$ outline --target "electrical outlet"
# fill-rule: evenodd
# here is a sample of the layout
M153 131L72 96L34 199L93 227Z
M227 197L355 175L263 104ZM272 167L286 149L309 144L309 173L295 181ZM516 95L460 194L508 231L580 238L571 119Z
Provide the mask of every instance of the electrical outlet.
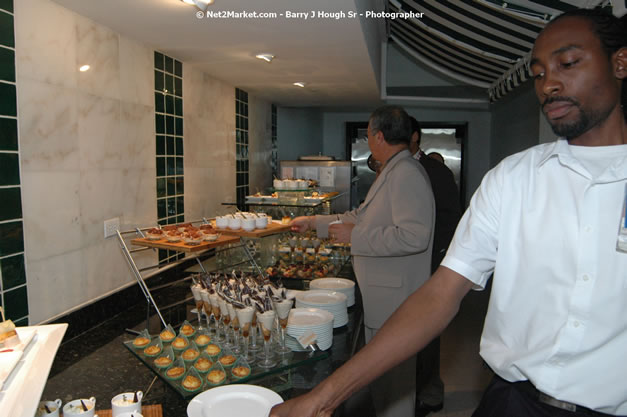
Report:
M104 221L104 237L107 238L116 234L116 231L118 231L120 226L120 222L118 217L110 219Z

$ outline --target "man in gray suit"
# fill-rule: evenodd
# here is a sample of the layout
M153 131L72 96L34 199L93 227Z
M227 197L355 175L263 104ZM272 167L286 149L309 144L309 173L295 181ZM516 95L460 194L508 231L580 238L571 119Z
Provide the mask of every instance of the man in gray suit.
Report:
M400 106L384 106L371 113L368 129L368 144L374 158L383 164L380 174L372 185L364 201L357 209L337 215L298 217L291 222L293 231L302 232L315 227L319 237L328 237L338 242L350 243L354 269L363 299L365 332L367 343L399 305L429 278L435 216L435 205L429 180L424 169L411 155L408 150L411 133L411 122L406 112ZM414 415L415 397L415 356L390 370L371 385L371 389L378 417L405 416Z

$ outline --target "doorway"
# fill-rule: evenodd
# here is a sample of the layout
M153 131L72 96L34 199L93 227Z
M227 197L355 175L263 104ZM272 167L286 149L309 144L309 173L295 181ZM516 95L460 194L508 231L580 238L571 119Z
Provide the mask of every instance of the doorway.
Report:
M443 156L445 165L452 171L458 188L460 205L465 208L464 197L465 193L464 168L464 150L467 139L467 123L447 122L420 122L421 128L421 148L427 155L433 152L439 153ZM368 122L346 122L346 150L347 160L351 160L352 164L351 208L357 207L365 198L370 187L376 178L376 174L367 166L367 160L370 153L367 142L367 130Z

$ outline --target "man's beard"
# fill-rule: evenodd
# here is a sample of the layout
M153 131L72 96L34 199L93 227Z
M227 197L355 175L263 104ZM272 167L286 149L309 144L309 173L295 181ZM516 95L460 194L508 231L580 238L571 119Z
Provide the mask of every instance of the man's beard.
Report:
M569 123L565 122L547 120L551 126L554 133L559 137L564 137L569 140L577 138L592 128L601 124L607 119L612 111L612 108L601 110L591 111L587 111L583 109L578 101L569 97L549 97L542 105L542 109L547 104L557 101L565 101L570 103L579 109L579 117L574 121Z

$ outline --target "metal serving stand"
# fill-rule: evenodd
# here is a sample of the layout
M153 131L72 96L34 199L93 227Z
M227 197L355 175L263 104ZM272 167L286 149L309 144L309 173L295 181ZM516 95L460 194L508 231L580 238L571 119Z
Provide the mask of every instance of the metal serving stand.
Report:
M231 251L240 247L245 254L247 261L259 274L263 275L263 271L256 262L247 245L238 236L230 235L224 235L214 242L196 245L178 244L171 244L159 241L153 242L147 240L145 232L154 227L146 227L123 231L116 231L120 246L127 262L147 302L147 324L150 317L150 308L153 307L164 327L168 326L146 282L147 279L158 275L179 265L184 261L196 260L202 272L206 272L200 258L209 254L215 254L222 251ZM187 256L164 264L159 263L145 267L139 268L134 258L138 253L157 249L164 249L185 252ZM210 224L209 220L204 219L185 223L198 224ZM128 243L125 238L132 238Z

